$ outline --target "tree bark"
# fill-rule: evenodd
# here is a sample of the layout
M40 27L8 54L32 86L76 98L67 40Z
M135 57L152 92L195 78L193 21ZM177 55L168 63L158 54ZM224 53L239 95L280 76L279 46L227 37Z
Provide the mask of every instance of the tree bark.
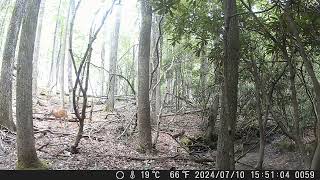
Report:
M4 15L1 17L0 24L0 54L2 51L4 42L3 41L4 36L5 32L6 21L7 17L10 14L8 13L11 6L11 1L5 1L1 4L0 11L4 11ZM5 12L4 10L5 8Z
M13 67L17 42L23 15L25 11L26 1L22 0L17 0L12 14L6 40L2 61L0 81L0 124L12 130L16 130L13 120L12 113L12 81Z
M282 53L284 57L284 58L288 63L289 70L290 76L290 84L291 98L291 102L293 109L293 126L294 130L293 131L294 135L293 135L295 143L298 148L300 152L301 158L300 158L302 163L305 168L307 164L306 162L307 154L306 156L304 148L305 150L304 144L302 140L302 136L300 128L301 114L297 97L297 92L295 82L296 72L296 68L293 57L289 58L285 43L282 49ZM284 42L287 40L283 38Z
M27 7L26 14L23 21L20 39L19 51L17 61L17 77L16 94L17 104L16 108L17 120L17 150L18 160L17 167L18 169L41 168L43 167L38 158L36 153L35 144L34 134L33 129L32 106L32 65L34 46L37 26L38 14L41 0L31 0L27 2Z
M215 86L213 90L214 95L215 93L209 114L208 121L208 128L206 132L206 139L209 144L212 144L216 142L215 135L217 134L216 129L216 123L219 112L219 108L220 104L221 93L222 79L221 67L218 62L217 65L217 69L215 73L214 82Z
M37 89L38 83L37 85L38 69L38 62L39 58L40 44L42 28L43 17L45 8L45 4L46 0L42 0L40 6L39 14L38 18L37 33L35 43L34 55L33 64L33 85L32 83L33 91L33 97L36 97L37 95Z
M68 74L68 83L69 101L69 108L70 112L73 112L72 101L72 96L71 96L73 89L73 79L72 72L73 74L72 65L72 60L69 52L67 56L68 58L67 72ZM67 36L69 39L70 33L70 26L72 19L72 18L75 13L75 2L74 0L70 0L70 7L69 11L71 14L71 16L69 16L68 23L68 29ZM69 41L68 44L68 51L71 48L70 43Z
M59 54L60 49L61 48L57 47L58 35L59 34L58 31L60 25L59 24L60 21L59 20L61 5L61 0L59 0L59 4L57 14L57 18L55 26L54 37L52 50L51 61L49 77L49 82L48 80L47 88L51 88L51 84L54 80L54 76L55 78L53 71L54 73L54 62L58 60L57 54ZM56 66L55 68L57 69L58 67Z
M208 60L205 53L202 53L201 55L201 59L200 76L200 92L201 98L199 102L200 102L201 107L205 108L207 95L207 75L209 70L208 61ZM207 47L203 47L204 49Z
M222 91L222 103L220 129L218 140L217 157L217 169L235 169L234 154L234 141L235 125L237 117L237 103L238 81L238 74L240 54L239 31L237 16L232 16L237 13L236 6L236 0L224 0L224 19L225 23L224 42L224 52L223 71L223 75L224 79Z
M265 131L264 122L262 116L262 93L262 89L261 80L256 62L252 56L252 72L254 80L255 88L255 92L256 106L257 116L259 128L259 137L260 135L259 142L259 153L257 163L255 167L256 169L260 169L261 170L263 166L264 157L265 141ZM268 116L268 114L265 115Z
M139 41L138 68L138 114L137 112L139 127L139 138L140 142L139 143L141 150L146 151L151 151L152 145L150 114L149 89L149 71L150 51L150 47L152 16L152 9L149 0L140 0L141 14L141 25Z
M112 32L111 43L110 50L111 48L110 55L110 66L109 73L110 71L109 80L109 89L110 87L109 96L110 94L109 99L107 106L108 106L107 109L111 111L115 110L114 109L115 100L115 96L117 88L117 80L116 82L117 77L114 75L112 74L116 74L117 64L118 44L119 40L119 36L121 17L121 5L119 4L116 10L115 24L114 29Z
M315 94L315 106L317 118L317 137L319 137L320 131L320 121L319 117L320 111L320 84L318 80L314 71L313 66L311 61L308 57L303 45L298 31L297 26L289 11L289 6L291 1L289 1L286 5L285 9L285 13L286 19L289 25L289 28L295 40L298 47L298 50L303 60L306 69L311 79L313 86ZM320 168L320 138L318 138L317 147L314 154L311 165L311 169L315 170L319 170Z
M69 3L68 12L67 10L66 20L64 24L65 31L64 29L62 37L63 39L61 43L61 54L60 58L61 58L60 62L61 62L60 64L61 68L60 66L61 71L60 76L60 89L61 101L61 105L64 109L65 105L65 90L64 92L65 86L64 80L65 78L64 72L65 62L65 57L67 42L67 37L69 33L68 32L70 21L71 20L70 15L72 10L72 6L74 6L74 0L70 0Z
M160 29L162 25L160 21L161 21L161 17L159 15L155 15L154 17L153 15L152 28L151 52L152 56L151 58L153 67L152 65L151 76L152 80L151 81L151 120L152 124L155 124L160 108L161 104L160 83L157 82L160 80L160 67L162 54L161 51L161 47L163 39L160 33Z
M103 69L100 70L101 84L101 96L104 96L105 92L104 94L105 89L104 91L105 83L105 70ZM105 46L106 42L105 41L102 43L101 56L101 65L99 65L103 68L105 68L105 56L106 52L105 54L106 51Z

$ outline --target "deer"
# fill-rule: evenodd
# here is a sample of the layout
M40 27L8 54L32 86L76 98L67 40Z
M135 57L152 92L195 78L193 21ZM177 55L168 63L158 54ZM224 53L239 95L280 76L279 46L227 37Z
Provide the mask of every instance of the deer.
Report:
M66 109L62 108L53 108L50 112L50 113L45 116L53 116L54 118L54 120L60 120L60 124L62 120L63 121L69 120L68 119L68 113ZM64 127L66 127L66 124L64 124Z
M54 108L49 114L49 115L53 115L55 118L56 119L64 119L62 120L68 119L68 114L66 110L62 108Z

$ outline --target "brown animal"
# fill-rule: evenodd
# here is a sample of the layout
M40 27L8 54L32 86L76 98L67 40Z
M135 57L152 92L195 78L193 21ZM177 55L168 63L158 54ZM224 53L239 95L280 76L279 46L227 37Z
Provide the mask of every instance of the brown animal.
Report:
M51 116L52 114L55 118L56 119L64 119L62 120L68 119L68 114L66 110L61 108L60 109L56 108L58 109L53 109L50 113Z
M63 120L64 122L64 128L66 128L66 120L68 119L68 115L67 110L66 110L62 108L53 108L49 114L47 115L50 116L54 116L55 121L56 120L60 120L60 123L61 125Z

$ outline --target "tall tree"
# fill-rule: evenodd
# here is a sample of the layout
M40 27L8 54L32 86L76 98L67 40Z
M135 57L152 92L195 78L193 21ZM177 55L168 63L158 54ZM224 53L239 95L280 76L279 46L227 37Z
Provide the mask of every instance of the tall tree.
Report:
M3 39L5 32L6 20L8 15L10 15L9 10L12 2L10 1L3 1L0 5L0 11L3 12L4 12L4 14L0 13L2 14L0 18L0 53L2 52L4 41L3 43Z
M117 64L117 60L119 36L120 27L121 17L121 0L119 0L116 10L115 21L114 30L112 31L110 51L110 66L109 73L110 71L109 82L109 90L110 88L109 95L108 108L106 108L112 111L114 110L115 98L115 94L117 91L117 87L116 76L113 74L116 74Z
M284 8L284 17L288 25L289 32L292 34L293 40L295 43L297 47L298 52L299 52L304 64L304 66L307 72L310 77L313 87L314 93L314 108L316 116L317 121L316 128L317 130L316 135L319 137L320 133L320 122L319 118L320 110L320 84L319 80L318 80L313 66L312 61L308 56L302 41L299 30L298 30L296 22L294 18L291 6L294 4L293 1L290 0L285 3L283 10ZM319 138L317 138L318 142L317 141L317 146L312 159L311 165L311 169L318 170L320 169L320 138ZM294 114L295 116L295 131L299 130L298 129L298 123L297 125L298 119L298 115ZM293 75L294 73L291 68L293 68L294 67L290 67L291 70L290 71L291 79L293 79ZM296 113L298 112L296 108L298 108L298 107L294 107L295 114ZM296 105L297 102L292 102L293 106L297 106ZM296 137L298 138L299 134L300 133L296 132ZM282 50L285 56L287 52L284 50ZM291 84L291 91L293 90L294 91L294 88ZM289 67L290 66L292 66L291 62L289 62ZM287 56L286 58L290 61L290 59ZM293 93L292 91L293 95L294 97L294 92Z
M105 70L103 69L100 70L101 84L101 96L104 96L105 92L104 94L105 89L104 91L105 86L104 88L105 84ZM105 47L106 42L105 40L102 44L101 53L101 65L99 65L103 68L105 68L105 56L106 52L105 54L106 50Z
M26 14L23 20L22 28L21 32L19 49L17 61L17 75L16 94L17 104L16 108L17 120L17 154L18 156L17 169L44 169L45 167L38 158L36 152L34 135L33 128L32 105L32 65L34 46L36 34L38 15L41 0L28 0L26 8Z
M209 70L209 65L208 61L207 56L205 53L205 50L204 51L201 55L201 59L200 76L200 89L201 87L200 94L201 96L200 103L203 108L205 108L206 104L207 92L207 78L208 74L207 73ZM202 48L205 49L207 48L205 47Z
M25 10L26 0L17 0L14 8L10 22L9 29L7 35L3 56L2 61L0 81L1 86L0 87L0 124L12 130L15 130L15 127L12 116L12 81L13 67L18 37L22 20L23 15Z
M52 82L54 81L54 65L56 62L56 67L55 67L56 69L60 68L58 66L59 55L61 46L59 45L58 47L58 40L60 32L59 33L60 25L60 19L61 3L63 1L59 0L59 4L56 18L57 18L55 26L54 36L53 43L51 59L50 71L49 76L49 80L47 84L47 88L52 88ZM56 70L56 73L58 73L58 70ZM57 78L56 81L57 83Z
M320 169L320 135L320 120L319 116L320 112L320 84L319 80L318 80L313 67L312 62L308 56L304 46L303 45L298 29L296 23L291 14L292 13L289 8L291 4L292 6L292 1L288 1L284 9L285 11L285 16L289 26L290 31L292 34L296 42L298 50L303 61L307 72L310 76L314 91L315 95L314 100L315 98L315 108L317 116L317 134L318 140L316 150L315 150L311 165L311 169L318 170Z
M37 96L37 89L38 83L37 85L38 69L38 63L40 52L40 44L42 28L43 16L44 16L45 4L46 0L42 0L40 6L39 14L38 18L37 33L35 43L34 57L33 62L33 85L32 83L33 91L33 96Z
M152 31L151 38L152 36L151 44L152 48L151 49L151 57L152 61L151 63L152 67L151 74L151 91L150 89L151 95L151 116L152 124L154 124L160 109L161 98L160 85L160 69L162 54L162 49L163 39L161 34L162 18L158 15L154 15L152 19Z
M140 148L144 151L151 151L152 145L151 129L150 116L150 112L149 89L149 73L150 51L151 32L152 16L152 9L149 0L140 0L141 16L141 23L139 41L138 64L138 111L137 116L138 116Z
M208 127L206 133L206 140L208 144L213 145L216 143L216 133L217 135L216 128L216 123L219 112L219 108L220 104L222 80L221 64L222 63L218 62L214 64L216 64L216 68L215 72L214 81L215 86L212 89L214 95L212 105L211 105L209 114L208 119Z
M254 83L255 89L254 93L255 91L256 109L257 117L259 128L259 137L260 135L259 144L259 154L256 166L255 168L258 169L262 169L264 157L265 141L265 135L263 118L262 110L263 112L262 105L262 96L261 98L262 90L261 79L256 62L253 57L251 57L252 65L252 72Z
M61 102L61 106L64 107L65 107L65 93L64 88L65 90L64 81L65 77L64 73L65 65L65 57L67 42L68 30L71 18L70 17L71 12L72 10L72 6L74 6L74 0L70 0L69 2L69 6L67 12L66 19L63 26L64 28L62 38L61 47L60 66L61 64L60 70L61 68L60 79L60 88Z
M218 139L217 156L217 169L235 169L234 156L234 141L235 125L237 117L237 103L238 81L238 74L240 54L239 31L238 20L237 16L234 16L237 12L236 0L225 0L223 5L224 11L224 51L223 74L223 79L222 98L221 103L222 105L221 112L220 131Z
M72 66L72 59L70 53L68 53L68 58L67 63L68 63L67 67L68 79L68 83L69 101L69 106L70 104L69 110L72 111L73 111L72 102L72 94L71 96L73 89L73 84L72 71L73 73ZM70 35L70 26L72 19L72 18L75 13L75 8L76 10L75 4L75 0L70 0L70 5L69 10L71 14L69 15L68 24L68 31L67 35L68 39ZM70 47L70 43L68 40L68 51L70 50L71 46Z

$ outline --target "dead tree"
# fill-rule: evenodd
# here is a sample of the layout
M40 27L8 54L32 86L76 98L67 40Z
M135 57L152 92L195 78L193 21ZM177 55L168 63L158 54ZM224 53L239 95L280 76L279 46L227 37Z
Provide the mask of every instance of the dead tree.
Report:
M73 66L76 73L76 80L72 92L72 98L73 108L80 125L78 131L75 141L70 150L72 154L78 153L78 145L82 137L84 125L84 121L86 117L87 95L88 86L89 78L91 56L92 50L92 46L106 19L113 8L116 0L113 0L111 7L106 11L98 28L94 31L92 25L90 30L89 41L85 52L81 59L80 64L78 68L76 66L75 58L72 47L72 43L73 31L74 23L77 11L81 3L81 0L77 4L75 12L70 23L69 50L70 56L73 63ZM77 91L83 96L81 110L76 98Z

